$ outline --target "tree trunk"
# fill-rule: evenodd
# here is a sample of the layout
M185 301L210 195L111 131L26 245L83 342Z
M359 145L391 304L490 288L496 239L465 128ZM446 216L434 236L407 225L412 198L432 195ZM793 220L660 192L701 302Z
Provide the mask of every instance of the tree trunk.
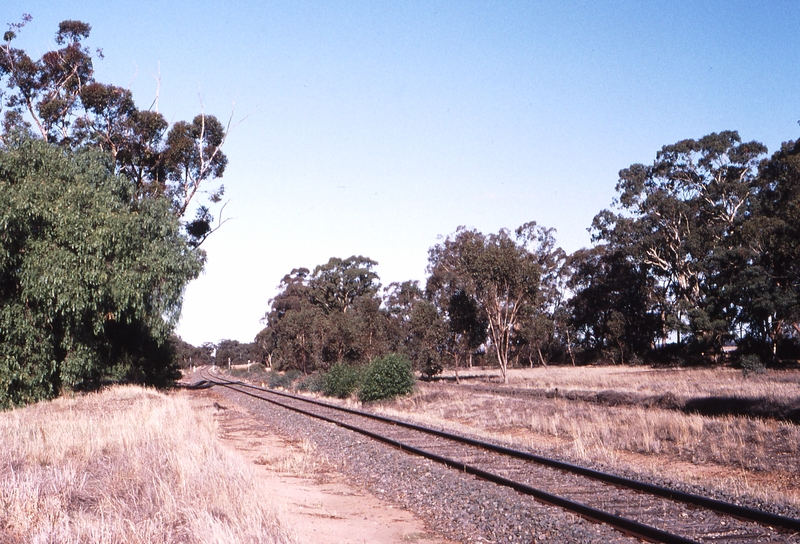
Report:
M568 329L566 332L567 338L567 346L568 352L571 358L572 365L574 368L575 364L575 359L573 351L572 352L571 341Z
M507 365L507 358L503 355L508 355L503 353L500 347L495 343L495 350L497 355L502 377L503 377L503 383L507 385L508 384Z

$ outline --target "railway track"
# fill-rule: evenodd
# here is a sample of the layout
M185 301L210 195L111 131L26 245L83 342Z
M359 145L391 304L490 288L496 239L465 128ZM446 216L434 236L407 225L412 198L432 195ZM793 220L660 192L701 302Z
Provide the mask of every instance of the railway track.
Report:
M458 435L378 415L338 406L221 377L203 368L200 372L204 381L195 386L222 386L287 409L341 426L411 453L531 496L542 502L563 508L591 520L609 525L622 532L647 541L671 543L700 542L800 542L800 519L786 517L632 480Z

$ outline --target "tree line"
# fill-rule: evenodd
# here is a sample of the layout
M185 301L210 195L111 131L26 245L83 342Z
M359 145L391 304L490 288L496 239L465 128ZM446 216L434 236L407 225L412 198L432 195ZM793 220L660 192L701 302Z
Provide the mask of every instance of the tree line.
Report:
M735 348L737 358L752 356L767 365L800 358L800 142L786 142L771 157L759 142L743 142L736 131L726 131L661 147L652 165L635 164L620 171L613 206L596 214L591 227L593 246L567 255L556 243L554 230L530 222L512 231L504 229L488 235L462 226L429 250L426 284L410 281L381 286L374 261L366 257L333 258L311 270L299 267L284 276L263 320L265 327L255 338L265 362L277 369L326 370L336 363L363 364L382 353L397 352L407 356L421 373L434 376L445 366L460 369L476 360L498 366L506 379L509 366L604 360L621 363L714 364Z
M800 267L800 143L788 142L769 157L763 144L742 141L736 132L728 131L662 147L652 165L635 164L621 171L612 208L599 212L592 223L593 246L568 255L556 245L555 230L530 222L516 229L487 234L462 226L429 250L428 279L381 285L374 261L364 256L331 259L313 269L295 268L283 278L253 345L228 342L214 347L216 357L236 359L253 352L274 368L312 372L343 363L362 365L392 351L406 357L423 373L432 377L445 366L460 368L478 362L498 365L505 377L510 366L598 360L714 363L732 342L742 354L768 364L798 358ZM0 45L0 280L0 409L54 396L63 390L91 387L110 377L164 385L174 378L185 347L169 339L179 316L185 286L201 272L206 256L200 245L218 226L224 188L219 182L228 163L222 148L228 128L204 112L187 121L170 122L153 107L138 108L129 90L95 80L94 63L103 56L85 46L92 27L80 21L62 21L55 36L56 48L36 59L14 44L30 16L17 23L10 24Z

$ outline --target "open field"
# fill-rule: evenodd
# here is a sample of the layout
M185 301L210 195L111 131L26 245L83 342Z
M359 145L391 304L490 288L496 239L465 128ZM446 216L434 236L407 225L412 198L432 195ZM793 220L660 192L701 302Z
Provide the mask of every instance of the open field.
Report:
M741 372L727 369L667 370L614 367L549 367L511 371L509 386L502 386L495 373L471 369L460 374L482 376L463 380L459 386L451 382L420 383L414 396L377 406L378 411L435 426L440 426L524 447L569 460L592 463L623 472L656 476L666 481L704 487L747 502L783 503L800 510L800 426L790 421L741 415L702 415L723 404L723 413L736 412L737 406L783 415L800 410L800 371L771 371L744 379ZM693 413L692 406L701 407L700 413Z
M0 414L0 543L57 542L139 543L196 542L232 543L297 542L270 498L254 484L253 467L217 442L214 419L200 417L180 395L169 396L136 387L115 387L96 394L58 400Z

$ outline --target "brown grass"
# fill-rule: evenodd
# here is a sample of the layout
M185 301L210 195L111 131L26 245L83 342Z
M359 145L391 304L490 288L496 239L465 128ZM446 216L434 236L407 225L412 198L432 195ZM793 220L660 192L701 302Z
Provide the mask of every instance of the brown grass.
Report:
M504 388L491 380L462 382L461 386L443 383L421 384L413 396L379 407L383 412L408 418L433 426L441 426L575 460L595 461L623 469L658 475L669 480L698 484L770 502L783 502L800 508L800 426L788 422L739 416L704 416L651 405L624 404L620 405L585 401L586 396L571 394L576 391L603 392L604 397L641 398L670 395L684 403L718 397L749 399L756 398L778 405L800 407L800 372L770 372L745 380L740 372L723 369L701 370L657 370L617 367L565 368L552 367L512 371L510 387ZM527 395L524 390L537 389L552 393L557 387L558 395Z
M771 371L745 378L740 370L728 368L696 369L655 369L647 367L605 366L574 367L568 366L551 366L546 368L540 367L529 369L508 369L512 387L576 389L591 391L611 390L655 395L670 392L678 396L700 397L709 396L771 397L778 399L800 399L800 371ZM498 381L498 370L476 369L461 370L461 376L475 376Z
M196 416L187 401L179 396L167 396L137 387L116 387L100 393L72 399L66 398L0 414L0 542L200 543L296 542L290 531L282 523L276 506L254 484L252 467L217 441L213 420Z
M286 453L277 457L262 456L255 460L256 464L265 465L282 474L298 477L312 477L319 482L328 481L330 473L336 470L335 464L331 462L327 456L318 451L316 445L307 439L303 438L294 442L287 443Z

